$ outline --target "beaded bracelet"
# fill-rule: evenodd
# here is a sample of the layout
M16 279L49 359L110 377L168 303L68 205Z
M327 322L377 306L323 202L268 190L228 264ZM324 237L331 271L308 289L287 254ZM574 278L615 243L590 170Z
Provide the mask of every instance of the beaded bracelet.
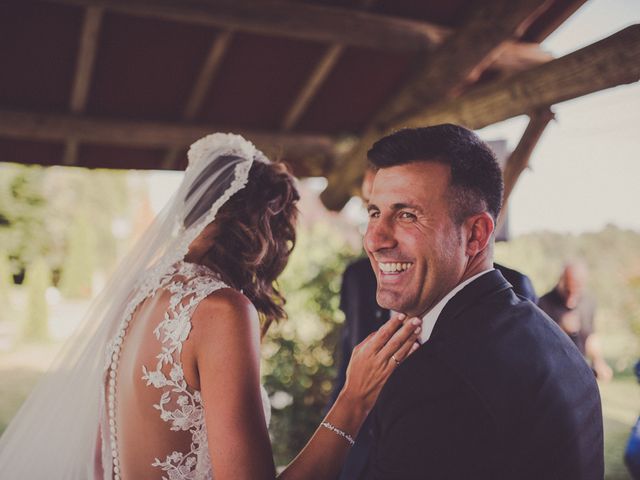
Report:
M352 436L344 431L336 427L332 424L326 421L320 424L323 428L324 427L342 437L351 445L349 446L353 446L355 442Z

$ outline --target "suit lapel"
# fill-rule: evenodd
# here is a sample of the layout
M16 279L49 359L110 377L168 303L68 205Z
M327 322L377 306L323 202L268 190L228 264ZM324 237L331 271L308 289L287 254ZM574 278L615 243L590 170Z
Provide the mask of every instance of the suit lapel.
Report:
M502 275L498 270L494 270L481 276L467 285L448 302L439 316L429 341L451 334L455 334L457 323L454 319L459 316L466 310L472 307L484 298L502 291L512 288Z

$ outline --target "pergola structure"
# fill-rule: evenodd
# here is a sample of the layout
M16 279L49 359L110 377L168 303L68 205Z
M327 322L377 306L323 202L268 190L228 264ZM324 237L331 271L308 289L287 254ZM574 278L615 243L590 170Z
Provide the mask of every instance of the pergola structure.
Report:
M326 176L330 183L321 198L327 207L339 210L357 190L366 165L366 151L379 136L402 127L454 122L476 129L524 113L532 119L519 144L506 163L505 176L507 198L551 115L550 105L640 79L640 25L634 25L569 55L555 59L538 45L583 4L585 0L277 0L0 0L0 161L125 169L184 169L186 147L197 138L216 130L242 133L270 156L284 158L298 176Z

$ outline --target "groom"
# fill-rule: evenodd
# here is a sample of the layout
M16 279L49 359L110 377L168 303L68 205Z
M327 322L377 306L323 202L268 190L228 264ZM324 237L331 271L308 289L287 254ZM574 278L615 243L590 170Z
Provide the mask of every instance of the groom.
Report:
M394 480L427 479L601 479L604 475L602 418L600 399L594 376L576 348L553 322L532 303L518 298L502 275L493 268L494 228L501 206L503 184L500 170L491 150L472 132L456 125L441 125L403 130L379 140L367 154L377 171L368 208L370 218L364 244L377 278L377 301L382 307L423 318L422 346L399 366L387 383L372 413L374 441L363 479Z

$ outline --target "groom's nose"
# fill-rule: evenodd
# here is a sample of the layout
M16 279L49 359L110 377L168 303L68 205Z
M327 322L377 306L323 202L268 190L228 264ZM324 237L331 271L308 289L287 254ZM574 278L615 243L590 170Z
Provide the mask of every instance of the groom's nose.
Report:
M363 241L365 249L370 252L374 252L394 248L397 244L392 226L388 220L381 218L369 222Z

